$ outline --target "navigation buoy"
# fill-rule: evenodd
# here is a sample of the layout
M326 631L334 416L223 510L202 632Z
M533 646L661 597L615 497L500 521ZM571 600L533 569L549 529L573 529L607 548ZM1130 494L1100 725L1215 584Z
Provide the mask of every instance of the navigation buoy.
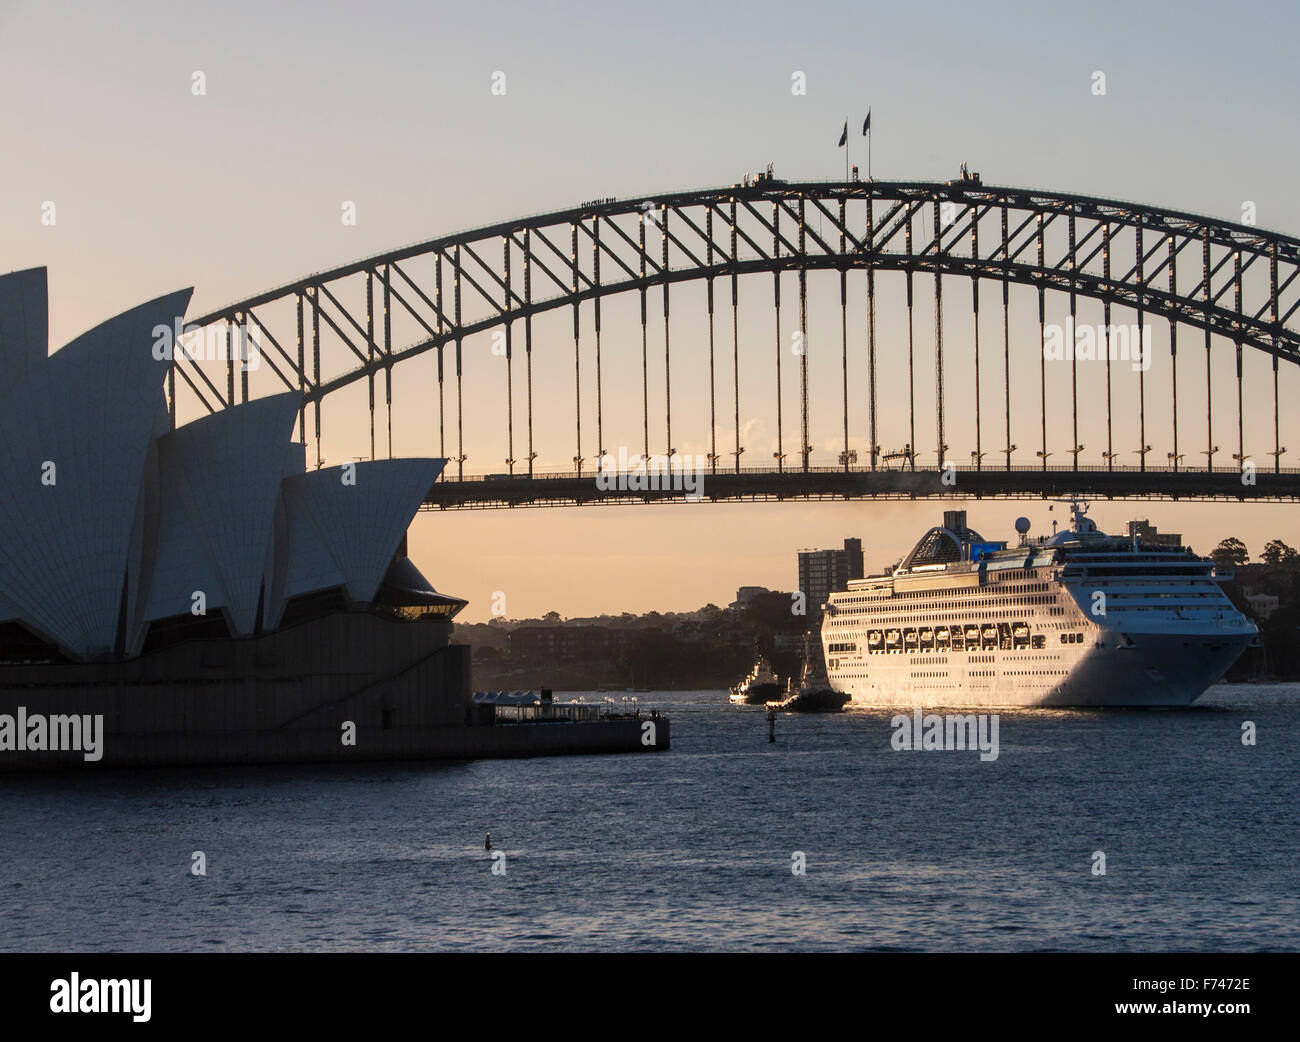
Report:
M493 849L492 845L490 832L488 832L486 836L485 845L484 849L489 851Z

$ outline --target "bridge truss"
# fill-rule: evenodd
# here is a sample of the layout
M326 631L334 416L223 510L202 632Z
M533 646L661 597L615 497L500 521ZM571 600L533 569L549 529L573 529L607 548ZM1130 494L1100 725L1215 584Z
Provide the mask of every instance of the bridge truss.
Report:
M762 177L741 185L623 200L607 199L433 239L299 280L198 317L191 323L228 347L221 361L176 355L168 385L174 423L179 404L213 411L250 397L249 349L265 364L258 393L288 389L301 393L300 436L320 449L326 398L363 382L368 392L371 456L377 452L377 414L386 418L392 454L393 372L399 365L431 351L436 357L437 445L426 448L453 461L429 502L444 506L587 500L572 489L550 499L569 477L586 484L606 449L609 330L602 328L602 304L627 293L638 300L642 454L674 456L672 297L683 283L703 283L707 311L709 475L731 474L724 498L944 494L1053 495L1067 487L1096 494L1284 498L1297 494L1298 478L1282 466L1280 373L1300 361L1300 240L1256 227L1121 201L984 184L969 176L953 182L784 182ZM1070 362L1068 450L1058 451L1067 417L1048 403L1048 301L1059 294L1074 328L1080 301L1100 302L1105 333L1105 447L1100 464L1080 465L1080 410L1104 407L1080 398L1077 359ZM1168 400L1160 404L1167 466L1150 465L1147 372L1138 371L1136 430L1117 429L1112 397L1112 311L1167 324ZM535 320L548 313L571 311L572 475L535 472L539 441L562 433L535 429ZM517 480L506 495L499 480L467 479L465 392L467 340L489 337L506 370L497 400L507 442L503 474ZM810 402L807 340L810 275L839 276L841 374L835 402ZM877 337L877 275L901 275L906 299L908 440L901 451L880 446L881 417L904 410L902 387L882 386L879 373L888 356L901 367L903 340ZM742 380L757 363L773 369L776 445L771 468L744 467ZM742 351L739 286L769 278L775 329L761 364ZM1216 465L1215 358L1231 351L1236 374L1231 466ZM937 483L951 452L949 414L957 397L974 399L972 462L956 485ZM810 410L840 413L843 445L837 469L813 466ZM917 473L917 412L934 418L934 493L907 486L900 469ZM1037 300L1037 343L1012 337L1011 287L1030 286ZM1263 465L1248 450L1244 419L1268 411L1273 422ZM1243 358L1261 352L1271 368L1271 385L1247 397ZM969 344L944 352L955 300L968 300ZM1013 399L1012 373L1035 367L1040 394ZM915 333L915 311L933 308L923 367ZM850 359L850 326L865 327L865 357ZM865 272L865 294L850 307L849 273ZM1250 485L1236 479L1249 468L1274 479ZM851 432L851 415L864 403L864 429ZM781 391L793 382L798 391L795 413ZM786 328L794 328L801 350L788 351ZM1027 467L1015 459L1032 451L1039 461ZM1051 455L1072 457L1068 467L1048 463ZM1118 462L1125 451L1138 457L1134 468ZM859 464L851 433L866 447Z

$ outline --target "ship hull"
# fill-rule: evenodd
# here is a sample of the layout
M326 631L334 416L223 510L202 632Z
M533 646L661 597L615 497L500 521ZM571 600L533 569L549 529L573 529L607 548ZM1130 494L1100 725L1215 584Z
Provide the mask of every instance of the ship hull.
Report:
M1093 650L1070 676L1038 705L1085 707L1091 706L1174 707L1190 705L1223 676L1254 638L1254 634L1217 635L1186 635L1174 633L1134 635L1132 648L1107 644Z
M836 691L832 688L821 688L816 690L800 691L781 701L768 703L769 708L785 712L822 713L840 712L849 701L849 697L845 692Z
M731 692L730 701L734 704L765 705L768 701L780 698L784 690L778 683L766 683L753 685L749 687L735 689Z
M874 656L864 677L832 679L832 685L849 696L849 707L1184 707L1192 704L1229 669L1253 639L1253 633L1207 634L1131 634L1128 642L1102 641L1079 652L1072 662L1053 661L1051 670L1033 668L1040 657L1031 651L1001 654L949 654L917 668L906 654Z

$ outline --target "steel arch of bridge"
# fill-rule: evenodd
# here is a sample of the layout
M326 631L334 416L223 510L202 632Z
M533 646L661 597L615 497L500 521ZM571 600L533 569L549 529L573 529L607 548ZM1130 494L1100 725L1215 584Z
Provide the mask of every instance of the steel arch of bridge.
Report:
M323 399L363 379L370 390L371 451L374 455L376 379L383 377L391 431L392 369L398 363L434 349L438 354L440 453L445 451L445 384L451 367L460 403L464 338L493 329L504 333L510 471L524 463L531 476L535 454L532 407L532 318L565 307L573 309L575 468L604 449L600 301L617 293L639 293L641 306L643 422L647 456L650 452L647 325L648 293L663 293L665 410L666 449L673 453L671 351L669 337L670 286L704 279L709 313L711 469L719 470L716 370L735 381L734 473L741 474L737 284L739 276L771 272L779 326L782 272L798 273L799 330L807 329L806 274L820 269L840 272L841 308L846 307L846 273L863 268L867 275L867 362L870 471L879 467L874 274L902 271L907 281L909 377L911 383L913 275L934 275L936 453L946 458L942 275L968 278L975 321L976 470L988 453L1005 453L1005 471L1013 471L1008 292L1012 283L1036 287L1041 341L1048 290L1067 295L1072 317L1079 297L1103 302L1107 328L1113 305L1168 321L1175 365L1172 384L1173 468L1179 466L1178 329L1185 326L1204 333L1207 471L1214 472L1211 338L1227 338L1236 349L1238 463L1247 458L1243 432L1242 352L1247 346L1272 356L1273 468L1280 475L1278 370L1280 362L1300 363L1300 239L1260 229L1161 208L1071 194L985 185L970 177L951 182L782 182L763 177L753 183L632 199L593 201L571 209L508 221L419 243L314 275L205 314L190 324L222 331L228 344L224 393L199 363L177 352L168 383L174 423L179 379L209 412L249 399L248 370L238 362L237 330L245 330L275 378L304 397L300 429L305 442L310 407L319 458ZM980 286L1001 286L1005 408L1002 445L984 452L980 412ZM579 308L594 303L596 443L583 445ZM525 358L527 454L517 460L514 356L522 322ZM732 345L715 344L715 282L731 284ZM799 471L809 472L807 353L800 355ZM322 366L322 332L344 351L350 367L327 372ZM400 347L391 335L393 314L409 316L422 335ZM1146 392L1140 391L1140 467L1147 470ZM783 416L777 394L777 471L786 473ZM1040 415L1042 470L1048 469L1045 370ZM1078 471L1078 391L1072 374L1073 466ZM844 376L844 471L850 470L847 365ZM458 475L464 477L463 423L458 406L455 454ZM346 302L342 285L364 283L364 308ZM1108 368L1106 471L1114 466ZM289 325L263 322L263 312L289 304ZM732 375L714 363L728 346L736 362Z

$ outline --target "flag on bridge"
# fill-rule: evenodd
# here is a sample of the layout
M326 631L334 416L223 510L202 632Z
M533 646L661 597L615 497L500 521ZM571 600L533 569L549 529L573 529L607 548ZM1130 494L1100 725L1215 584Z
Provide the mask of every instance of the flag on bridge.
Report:
M864 136L868 135L871 128L871 111L869 109L864 122L862 132Z
M837 147L845 147L847 142L847 118Z

